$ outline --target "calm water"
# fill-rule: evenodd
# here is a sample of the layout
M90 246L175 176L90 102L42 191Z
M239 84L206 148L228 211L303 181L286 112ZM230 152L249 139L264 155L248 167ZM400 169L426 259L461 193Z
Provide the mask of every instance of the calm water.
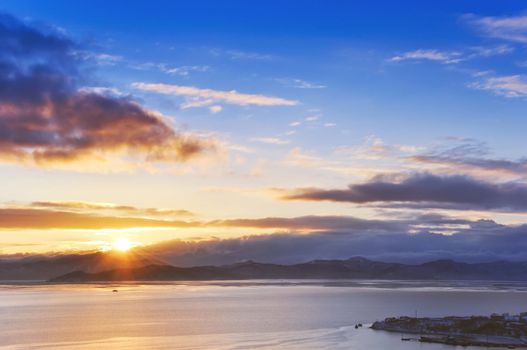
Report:
M0 349L259 349L455 349L448 346L401 342L399 335L364 329L355 330L353 325L359 322L368 323L390 316L409 315L437 316L454 315L489 314L493 312L518 312L527 310L527 286L520 284L442 284L351 282L314 282L286 283L217 283L110 285L0 285Z

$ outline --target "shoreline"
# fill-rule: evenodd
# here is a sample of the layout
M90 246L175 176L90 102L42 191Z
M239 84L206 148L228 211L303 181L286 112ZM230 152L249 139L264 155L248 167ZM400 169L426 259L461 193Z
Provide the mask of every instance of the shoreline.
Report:
M518 348L527 348L527 312L519 315L510 315L506 314L498 315L494 314L489 317L481 316L458 317L454 316L439 318L419 318L411 317L387 318L383 321L375 321L370 328L374 330L380 330L394 333L418 335L417 338L401 336L401 341L417 341L427 343L437 343L456 346L496 347L513 349Z

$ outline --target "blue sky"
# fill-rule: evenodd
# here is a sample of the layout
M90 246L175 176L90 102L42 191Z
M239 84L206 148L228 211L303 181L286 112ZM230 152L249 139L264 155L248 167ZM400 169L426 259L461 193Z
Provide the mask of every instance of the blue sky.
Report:
M61 78L61 98L42 105L34 101L39 138L22 122L28 107L12 96L0 96L0 112L7 123L0 125L0 146L1 163L0 181L11 184L0 196L5 210L62 211L85 215L115 215L123 207L189 210L197 221L277 217L298 218L309 216L356 217L366 220L400 220L431 215L465 220L461 226L487 219L516 228L525 223L525 172L527 73L527 8L517 1L357 2L331 1L188 1L128 1L0 1L0 9L15 29L4 36L16 43L28 29L44 41L45 35L63 44L43 52L36 40L28 46L25 54L7 52L4 58L21 75L37 79L24 69L42 63ZM46 239L37 240L41 226L24 227L25 235L3 237L7 253L34 249L19 242L38 242L36 250L77 249L96 246L123 236L141 245L165 240L216 237L232 238L244 234L309 231L309 227L203 225L191 231L152 223L155 232L148 226L109 229L51 227ZM460 234L447 219L434 227L413 222L404 234ZM126 217L154 215L154 210L128 211ZM92 131L91 119L99 117L101 130ZM42 95L58 93L52 85L43 87ZM79 104L66 114L64 100ZM455 195L459 188L466 189L466 198ZM107 104L117 103L112 112L104 109ZM138 120L126 113L135 109ZM167 221L175 211L164 211ZM391 195L378 196L378 190Z
M327 123L338 123L339 129L349 130L356 143L365 135L374 134L393 142L428 142L435 137L452 136L472 137L486 140L502 152L515 154L507 139L499 138L494 131L498 127L509 135L521 136L523 101L499 98L490 93L467 88L475 79L470 75L479 71L495 71L496 75L520 75L525 68L518 66L524 59L523 46L483 35L464 18L468 13L477 16L512 16L523 12L519 2L444 2L433 4L418 2L345 4L341 2L269 2L249 5L241 1L230 1L219 4L203 1L191 2L133 2L129 4L101 2L54 2L18 1L1 3L4 10L23 18L30 18L60 27L98 53L122 57L123 63L98 68L94 83L114 86L145 99L146 104L167 113L178 110L176 104L162 97L146 96L130 88L130 83L139 80L182 84L221 90L233 90L274 95L301 101L301 106L253 113L270 113L249 124L238 123L247 111L231 110L224 116L212 120L201 111L178 111L181 120L200 128L210 126L221 131L238 130L256 135L260 131L275 133L287 128L287 121L293 121L309 114L309 109L320 109ZM458 64L443 64L437 61L412 60L396 63L388 61L392 56L421 49L449 52L470 51L470 47L494 47L509 44L515 51L509 54L474 58ZM189 72L189 76L171 75L155 69L140 71L128 67L149 63L165 64L171 67L198 66L207 67L205 72ZM319 139L349 143L350 134L320 133L313 145L313 135L300 139L302 144L320 147ZM286 82L296 79L327 87L322 89L294 89L294 81Z

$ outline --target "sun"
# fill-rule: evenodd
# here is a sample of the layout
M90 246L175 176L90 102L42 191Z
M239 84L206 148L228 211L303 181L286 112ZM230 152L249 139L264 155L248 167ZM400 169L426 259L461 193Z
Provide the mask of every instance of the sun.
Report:
M129 250L133 247L133 243L131 242L126 238L121 238L117 239L113 242L112 247L114 249L123 252L125 252Z

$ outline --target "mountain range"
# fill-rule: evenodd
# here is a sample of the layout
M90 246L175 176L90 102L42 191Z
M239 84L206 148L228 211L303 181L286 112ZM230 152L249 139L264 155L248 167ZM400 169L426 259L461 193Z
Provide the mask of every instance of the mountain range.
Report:
M344 260L315 260L308 262L290 265L284 265L246 261L233 264L216 266L177 267L139 252L130 251L125 253L113 252L100 252L51 256L34 256L6 259L0 259L0 281L42 281L65 282L116 281L170 281L193 280L235 280L258 279L356 279L401 280L490 280L527 281L527 262L498 261L482 263L467 263L450 260L437 260L420 264L409 264L374 261L361 257L355 257Z
M15 257L0 259L0 281L18 281L22 280L29 281L43 281L75 271L82 271L90 273L115 269L130 268L137 268L154 264L163 264L165 263L134 252L121 253L113 252L98 252L79 254L38 255Z
M305 263L290 265L267 264L249 261L229 265L217 266L177 267L164 264L150 264L138 267L117 268L96 272L89 272L82 270L78 270L49 279L53 282L87 282L110 281L170 281L193 280L236 280L259 279L362 279L395 280L488 280L527 281L527 262L517 262L499 261L484 263L466 263L449 260L438 260L416 265L373 261L362 257L354 257L346 260L316 260Z

